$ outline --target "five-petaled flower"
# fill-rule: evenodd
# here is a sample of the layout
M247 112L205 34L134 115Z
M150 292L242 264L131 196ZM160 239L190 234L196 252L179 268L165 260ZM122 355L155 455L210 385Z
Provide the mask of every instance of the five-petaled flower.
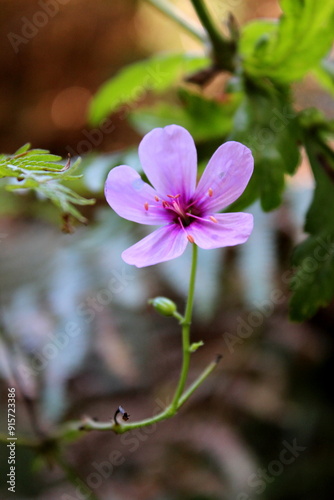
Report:
M218 213L233 202L242 194L253 172L253 158L250 150L239 142L230 141L220 146L213 155L196 187L197 167L197 155L194 141L187 130L177 125L171 125L164 128L155 128L143 138L139 146L139 155L142 167L152 186L142 180L138 173L129 166L119 166L111 170L106 181L105 192L107 201L117 214L124 218L138 223L152 225L164 225L123 252L122 257L125 262L140 267L144 267L172 259L181 255L189 242L197 244L200 248L209 249L236 245L246 242L253 228L253 216L247 213Z

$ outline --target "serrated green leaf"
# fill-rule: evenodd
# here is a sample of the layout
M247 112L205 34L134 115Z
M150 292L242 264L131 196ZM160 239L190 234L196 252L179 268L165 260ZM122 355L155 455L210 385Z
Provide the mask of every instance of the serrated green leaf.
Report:
M85 219L73 205L86 205L94 203L95 200L87 200L60 182L74 180L81 177L73 174L80 164L80 159L76 161L73 165L68 164L64 165L57 163L62 158L57 155L50 154L47 150L41 149L28 150L29 145L26 145L21 148L13 156L3 155L0 156L0 176L3 180L4 186L7 191L26 190L33 190L43 198L47 198L51 201L65 213L70 214L81 222L85 222Z
M135 63L125 68L102 86L95 96L90 107L89 116L90 123L97 125L111 113L115 111L121 106L125 104L130 105L137 101L146 91L162 92L176 84L180 78L190 72L196 71L210 64L210 60L206 57L201 55L183 54L162 54L156 55L149 59Z
M58 162L62 160L61 156L50 154L44 153L39 153L35 151L32 150L25 155L18 158L13 157L12 160L13 163L18 161L23 163L25 164L29 164L33 165L36 163L46 163L51 165L54 162Z
M295 268L295 272L291 282L292 294L290 305L290 316L292 320L301 321L307 319L314 315L319 308L328 305L334 296L334 153L321 139L319 134L312 129L305 134L305 145L316 183L313 200L307 214L306 219L305 229L310 235L305 241L296 248L293 258L293 264Z
M282 83L287 83L301 78L310 70L315 68L330 49L334 36L334 3L316 0L281 0L281 6L283 13L278 23L265 21L256 21L245 26L242 32L240 43L240 50L243 60L243 64L246 72L254 77L267 77Z

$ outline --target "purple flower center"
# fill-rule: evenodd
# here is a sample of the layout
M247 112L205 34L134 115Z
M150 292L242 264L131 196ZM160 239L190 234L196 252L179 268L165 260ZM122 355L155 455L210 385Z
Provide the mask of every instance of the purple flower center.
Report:
M199 200L190 199L189 201L183 200L181 194L173 195L167 194L168 200L161 199L157 196L154 197L156 203L161 203L162 207L168 212L173 222L181 226L181 227L186 234L189 242L194 243L194 237L184 228L188 228L195 219L204 222L212 222L217 223L217 219L212 216L205 218L203 217L204 213L203 209L200 208ZM147 212L150 207L155 206L148 203L149 202L145 202L144 207ZM213 190L209 187L208 194L209 198L213 196Z

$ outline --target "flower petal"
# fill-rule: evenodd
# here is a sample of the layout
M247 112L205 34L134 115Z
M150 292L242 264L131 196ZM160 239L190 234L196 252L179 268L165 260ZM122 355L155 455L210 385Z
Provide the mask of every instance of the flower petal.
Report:
M105 188L105 195L109 204L117 214L126 219L139 223L151 225L164 224L171 220L169 213L160 205L155 201L156 192L151 186L144 182L136 171L128 166L119 166L111 170L106 181Z
M187 130L180 126L174 125L170 125L163 128L155 128L144 137L139 146L139 155L141 163L145 173L152 184L161 194L174 196L180 194L184 196L186 200L190 198L194 192L196 184L197 166L197 154L195 145L192 137Z
M200 221L193 222L188 228L188 232L193 236L195 244L204 249L210 249L236 245L244 243L247 240L251 233L253 228L253 217L251 214L239 212L241 213L214 214L214 217L217 221L217 223Z
M218 148L211 158L199 182L196 190L195 197L199 202L200 206L207 212L215 212L223 209L236 200L242 193L246 187L253 172L254 164L252 153L247 147L240 143L231 141L224 144Z
M180 256L184 251L188 242L186 235L178 225L174 224L170 224L158 229L123 252L122 257L125 262L140 268L148 266L173 259Z

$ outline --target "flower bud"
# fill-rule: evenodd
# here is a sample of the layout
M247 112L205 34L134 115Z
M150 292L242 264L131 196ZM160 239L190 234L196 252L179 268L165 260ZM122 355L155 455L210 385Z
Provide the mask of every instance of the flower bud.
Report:
M149 300L149 304L150 304L155 308L157 312L164 316L173 316L177 309L177 307L175 303L169 299L165 297L157 297Z

